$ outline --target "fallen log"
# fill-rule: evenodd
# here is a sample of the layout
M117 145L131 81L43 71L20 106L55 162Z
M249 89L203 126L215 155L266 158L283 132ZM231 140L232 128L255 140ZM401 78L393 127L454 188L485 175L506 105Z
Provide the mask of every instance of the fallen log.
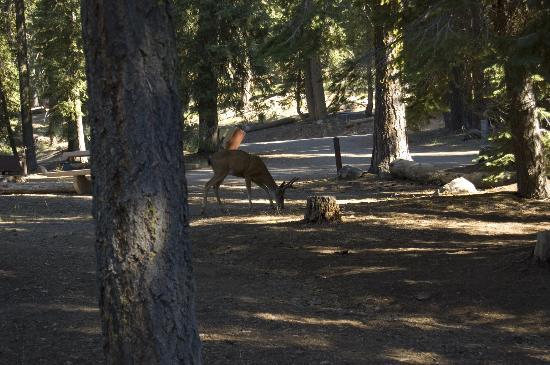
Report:
M476 188L484 189L511 184L516 182L515 173L507 171L497 174L493 171L459 172L461 171L440 169L433 165L428 163L418 163L413 161L398 159L393 162L390 166L390 172L393 177L424 183L431 183L441 185L445 185L458 178L465 178L474 184Z
M261 130L277 127L285 125L294 123L298 121L298 119L294 117L288 117L273 122L262 124L248 125L243 127L242 129L246 132L248 133Z
M427 163L419 163L412 161L399 159L390 164L390 171L391 175L395 177L400 178L426 183L431 182L436 182L440 183L439 177L439 173L437 169L434 165Z
M72 194L76 193L75 189L72 182L37 182L15 183L7 182L9 183L0 183L0 195L19 194Z

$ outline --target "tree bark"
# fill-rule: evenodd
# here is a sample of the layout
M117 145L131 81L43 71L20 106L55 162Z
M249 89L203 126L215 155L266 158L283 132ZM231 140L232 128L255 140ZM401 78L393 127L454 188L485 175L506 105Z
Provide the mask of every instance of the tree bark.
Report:
M5 126L9 144L12 151L13 156L17 157L19 160L19 156L17 150L17 146L15 141L14 134L10 122L9 114L7 106L7 99L2 82L0 79L0 123Z
M182 140L182 111L177 82L175 44L170 2L141 0L85 0L82 5L82 13L89 100L89 118L92 129L93 214L96 224L97 275L105 354L107 364L200 364L200 345L195 318L194 295L195 291L188 231L188 211Z
M198 27L196 39L198 71L195 88L195 97L197 104L199 119L199 146L198 151L201 153L211 153L217 151L218 143L218 112L217 108L218 88L218 81L212 55L210 53L211 47L215 46L217 42L216 1L207 0L205 1L200 1Z
M25 7L24 0L15 0L17 39L18 46L17 49L17 59L19 78L19 86L21 114L23 138L23 143L25 147L25 152L26 162L28 170L32 172L36 171L37 167L36 151L33 130L31 107L32 104L27 49L27 34L25 20Z
M395 58L393 29L385 24L388 20L380 21L381 6L379 1L374 1L374 9L377 20L374 25L375 83L376 94L375 99L376 106L374 119L373 146L371 165L369 171L373 173L389 173L390 163L397 159L411 160L408 148L406 133L405 108L400 81L397 76L397 71L394 60Z
M322 72L320 58L318 54L312 54L314 55L307 56L305 62L304 75L306 98L309 116L316 120L320 120L326 118L327 112L324 90Z
M520 66L505 64L505 78L507 97L509 103L508 112L508 117L511 124L512 138L514 150L518 189L518 195L525 198L543 199L550 197L550 189L548 185L545 168L544 152L539 125L535 112L535 97L532 82L529 74L525 68Z

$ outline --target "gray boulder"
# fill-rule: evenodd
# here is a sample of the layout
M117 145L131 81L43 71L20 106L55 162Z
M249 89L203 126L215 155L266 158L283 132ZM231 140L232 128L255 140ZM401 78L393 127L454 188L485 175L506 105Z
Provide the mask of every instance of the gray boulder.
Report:
M349 165L344 165L338 172L338 177L339 179L348 180L352 180L360 178L363 174L363 170L360 169Z
M436 191L436 195L443 195L464 194L473 194L478 192L474 184L469 181L463 177L459 177L454 179Z

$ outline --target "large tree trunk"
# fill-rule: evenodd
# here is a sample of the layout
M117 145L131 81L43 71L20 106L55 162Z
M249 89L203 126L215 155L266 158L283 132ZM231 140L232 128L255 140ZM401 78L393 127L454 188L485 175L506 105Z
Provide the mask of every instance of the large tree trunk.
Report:
M211 153L216 151L218 146L218 112L217 108L218 86L218 82L215 67L212 61L213 57L210 53L210 48L216 45L217 41L216 4L214 1L209 0L205 1L200 1L198 27L196 38L196 50L198 57L198 73L195 87L196 99L199 117L199 153Z
M178 94L175 39L170 2L141 0L84 0L82 7L89 99L89 115L92 132L93 215L96 222L96 247L100 310L104 339L104 349L108 364L200 364L200 345L195 318L194 297L195 290L188 232L189 221L183 156L181 99Z
M15 0L17 39L18 46L17 49L17 58L19 78L21 117L22 122L23 142L25 149L26 164L29 171L36 171L37 167L36 151L34 139L32 120L31 107L32 104L31 95L27 49L27 36L25 20L25 7L24 0Z
M324 119L327 115L327 111L324 90L322 72L320 58L318 54L314 54L306 57L304 71L305 90L307 105L309 116L316 120Z
M10 122L9 114L7 106L7 98L3 86L1 79L0 81L0 125L3 125L6 129L9 144L13 155L19 159L19 156L17 150L17 146L15 141L14 134Z
M539 122L536 118L535 111L535 99L532 82L529 74L523 67L506 64L505 69L505 78L508 103L508 116L511 126L518 186L518 195L527 198L541 199L550 197L550 189L548 185L545 168L544 154L539 126Z
M397 159L410 160L406 132L405 105L402 99L403 95L394 60L395 56L394 31L391 27L385 26L379 19L374 26L375 78L375 101L376 105L374 118L373 147L371 165L369 171L373 173L389 173L390 163ZM380 17L381 7L379 1L374 1L374 10Z

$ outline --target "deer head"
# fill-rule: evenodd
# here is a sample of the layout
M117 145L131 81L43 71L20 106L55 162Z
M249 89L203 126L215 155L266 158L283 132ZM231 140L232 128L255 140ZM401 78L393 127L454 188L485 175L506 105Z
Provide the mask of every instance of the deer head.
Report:
M277 207L278 210L284 209L284 196L286 189L291 188L293 188L293 184L299 179L296 177L291 179L288 183L284 181L277 188L275 192L275 195Z

